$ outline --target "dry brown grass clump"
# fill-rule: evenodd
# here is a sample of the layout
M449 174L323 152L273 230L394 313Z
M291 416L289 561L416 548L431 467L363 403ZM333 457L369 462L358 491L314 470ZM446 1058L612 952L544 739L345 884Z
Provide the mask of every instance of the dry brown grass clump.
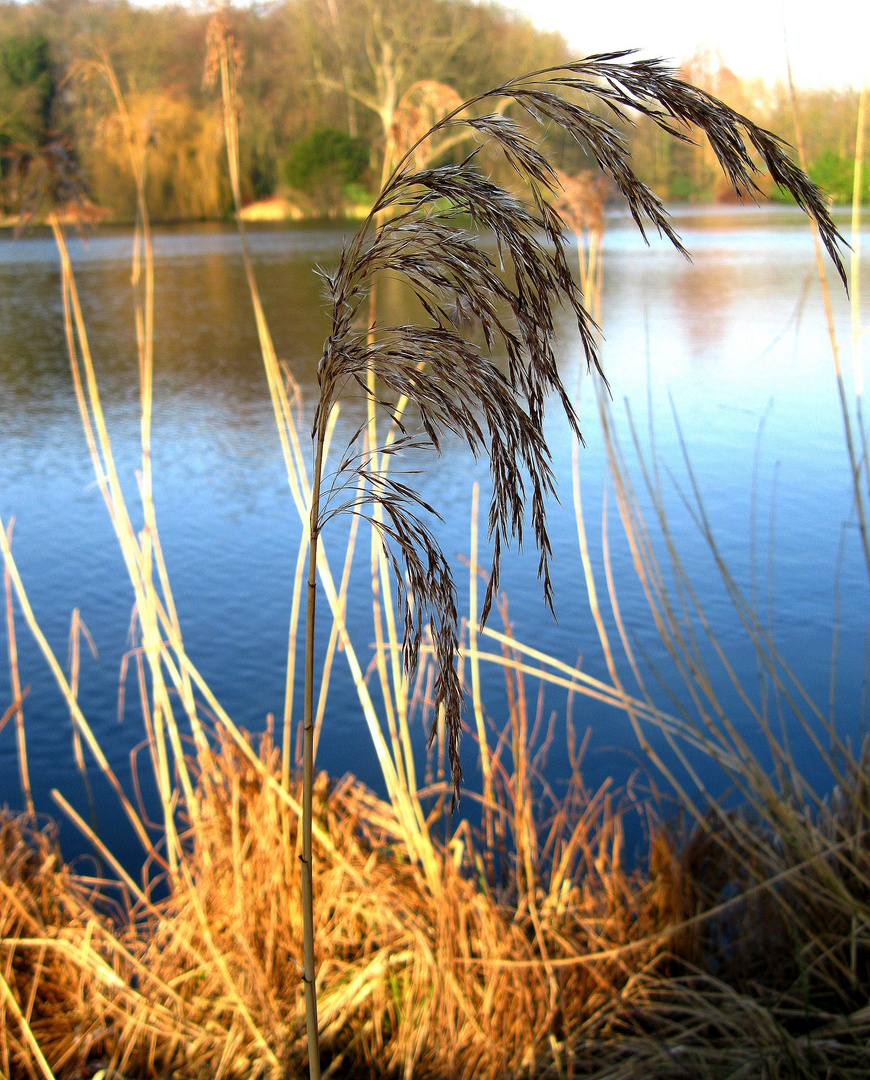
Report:
M656 939L622 958L618 948L660 929L665 912L653 886L623 869L613 851L619 842L620 827L601 801L581 823L585 846L584 872L551 897L537 880L535 889L502 905L473 869L481 864L467 828L449 850L438 849L440 880L435 884L410 857L394 809L348 776L331 787L322 773L315 789L315 885L322 900L316 914L319 1009L325 1059L338 1071L439 1077L449 1075L496 1076L538 1070L573 1041L573 1032L664 950ZM208 1027L222 1021L221 1001L235 1024L241 1062L267 1058L301 1072L304 1066L302 985L300 978L302 915L296 877L296 818L235 746L227 742L197 786L201 822L185 872L186 884L167 902L145 958L151 971L187 999L189 1016L201 1029L194 1061L172 1063L184 1075L198 1076L206 1059L218 1067L225 1050L220 1038L208 1044ZM278 778L279 755L267 737L261 739L258 758ZM190 964L192 954L214 959L206 968Z
M650 848L651 886L671 908L671 920L662 909L662 924L669 924L680 959L670 964L660 956L653 970L637 970L629 980L630 992L617 995L585 1024L588 1040L577 1046L576 1062L582 1074L597 1080L748 1077L809 1080L821 1077L864 1078L870 1066L870 849L868 842L868 773L866 752L846 762L832 796L813 805L786 798L771 799L767 818L745 806L729 813L718 807L688 834L671 827L654 838Z
M0 820L0 990L4 1005L0 1013L0 1074L6 1077L43 1076L50 1067L65 1075L75 1075L87 1060L103 1052L107 1030L96 1004L119 980L117 971L99 955L100 943L110 931L110 921L96 910L88 883L74 877L62 861L54 836L49 829L37 829L25 818L4 812Z
M778 821L762 821L752 812L735 813L712 826L706 836L697 835L686 847L685 862L699 906L710 910L734 895L746 898L705 921L701 940L706 968L739 990L762 991L799 1001L809 1024L809 1009L846 1015L866 1006L870 990L870 839L866 825L870 808L866 767L854 761L848 785L835 787L833 794L817 807L786 803Z
M467 826L449 849L437 848L440 879L436 883L410 858L394 810L349 776L333 785L320 773L315 793L315 824L319 995L324 1054L336 1075L499 1076L541 1073L556 1061L568 1062L577 1051L578 1035L641 974L654 971L668 944L659 932L675 914L661 896L661 883L623 869L621 820L604 799L592 799L565 833L578 852L577 871L554 892L557 877L542 859L531 890L508 889L502 903L476 868L483 864ZM70 874L48 837L7 818L2 829L5 973L12 990L3 1013L4 1075L79 1077L87 1065L142 1079L303 1075L306 1058L301 978L302 912L296 877L297 819L248 758L226 740L196 785L200 826L192 833L172 896L155 904L143 898L115 922L100 912L107 904L95 886ZM279 779L279 754L265 736L257 748L260 765Z
M482 853L466 825L448 849L437 848L440 878L436 885L408 855L393 809L349 776L332 784L320 773L315 794L318 968L325 1065L337 1076L563 1076L675 1078L865 1076L869 1033L866 925L867 846L845 809L861 800L839 794L827 820L814 819L789 852L743 818L742 847L716 830L680 843L667 830L653 830L646 873L625 869L622 815L603 794L573 791L561 806L567 821L540 823L530 889L523 888L524 871L494 889ZM251 761L227 740L195 785L200 819L170 898L113 908L93 880L77 877L61 862L52 836L8 815L0 826L4 1006L0 1019L3 1076L78 1078L99 1067L144 1080L303 1075L306 1059L301 979L301 903L296 886L296 817ZM256 749L260 764L279 778L279 755L267 735ZM827 855L809 861L797 852L812 836L829 836ZM577 852L569 877L556 870L569 850ZM780 884L758 888L779 869Z

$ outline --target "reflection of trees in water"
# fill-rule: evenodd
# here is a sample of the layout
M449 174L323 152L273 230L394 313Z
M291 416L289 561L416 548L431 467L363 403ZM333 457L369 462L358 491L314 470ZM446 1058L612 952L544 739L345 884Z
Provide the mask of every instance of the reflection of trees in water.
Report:
M224 412L223 423L237 425L237 406L268 402L253 316L240 257L231 238L216 228L190 234L157 234L158 257L155 272L155 420L175 407L208 402ZM0 270L0 418L36 429L47 411L75 411L63 327L59 272L52 259L39 258L40 238L24 238L12 251L12 257ZM253 242L265 308L274 332L278 357L287 362L308 396L316 380L316 361L328 330L320 280L314 272L317 261L328 265L337 258L342 235L337 231L317 246L317 254L294 255L294 233L272 232ZM91 237L77 268L81 299L105 404L109 411L131 403L137 396L135 329L130 313L129 244L126 237L119 243L99 234ZM107 257L101 258L100 244L107 244ZM160 257L161 244L172 252Z
M722 258L701 259L693 264L682 263L672 276L672 284L674 303L692 360L696 362L706 362L711 353L717 351L725 337L732 319L732 308L735 301L737 269L729 260Z
M69 383L68 367L65 361L62 316L60 306L59 271L47 264L36 264L28 267L25 281L5 267L0 272L0 418L18 417L33 404L55 397L65 373Z

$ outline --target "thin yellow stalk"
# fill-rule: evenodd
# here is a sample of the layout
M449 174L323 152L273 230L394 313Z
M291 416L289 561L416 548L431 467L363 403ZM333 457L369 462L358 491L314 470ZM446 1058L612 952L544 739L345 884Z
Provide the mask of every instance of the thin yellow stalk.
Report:
M160 758L157 749L152 713L151 703L149 697L142 648L133 650L135 656L137 679L137 684L147 745L153 771L159 790L161 781L160 774ZM125 669L127 654L122 658L120 678L124 678L126 673ZM119 700L119 722L124 718ZM123 690L123 682L120 689Z
M389 645L385 645L377 606L375 623L376 637L376 661L382 688L389 731L393 749L393 759L398 777L401 801L400 820L411 825L412 836L422 838L428 835L425 816L417 795L416 776L408 721L406 677L401 659L401 648L398 637L393 606L389 601L383 605ZM381 539L372 528L373 547L384 595L389 598L391 588L387 562ZM391 685L386 665L386 652L389 652L393 680ZM372 580L373 599L378 595L378 578ZM379 505L374 511L379 514Z
M399 648L394 648L399 642L393 603L386 603L385 610L388 638L390 643L393 695L401 742L401 751L406 785L416 808L416 794L417 788L415 767L408 723L408 693L407 680ZM381 583L385 597L389 597L391 586L388 564L382 543L378 550L378 561Z
M491 856L495 849L494 823L490 808L494 803L491 760L480 689L480 675L478 650L479 632L478 585L478 535L479 483L474 482L472 491L469 579L469 655L473 708L480 752L485 805L484 820L486 839L486 852Z
M160 580L165 612L166 637L173 651L178 652L184 648L178 616L170 584L154 515L153 501L150 496L143 495L143 504L146 516L146 529L142 538L142 548L147 543L150 547ZM191 725L191 729L198 752L203 762L210 758L210 749L197 713L192 687L189 680L185 678L179 688L179 693L183 707ZM159 596L152 586L149 591L154 601L154 608L159 610Z
M333 662L340 635L339 621L333 619L327 651L320 682L320 689L315 719L314 746L315 762L325 712ZM346 611L346 600L356 540L360 519L359 514L353 514L351 521L344 564L338 597L342 619Z
M308 534L303 531L300 537L295 568L290 622L289 626L286 670L285 677L285 698L282 733L282 778L285 788L289 789L293 712L293 703L295 684L295 662L296 658L302 587L305 577L305 568L308 552Z
M97 71L109 85L123 129L137 194L137 218L134 236L133 266L131 283L134 291L136 336L140 375L142 468L139 485L142 499L146 533L154 549L154 558L172 628L170 636L174 647L181 647L181 631L157 530L153 498L151 460L151 437L153 394L154 267L152 243L146 193L147 160L149 135L135 129L113 67L105 54L100 62L85 66ZM179 692L189 718L198 751L208 757L208 745L199 723L189 682L185 681ZM150 562L149 575L144 583L150 588ZM142 283L144 262L144 298Z
M372 526L370 539L372 607L375 642L375 659L388 730L392 746L392 759L397 776L399 790L407 790L407 784L399 742L391 688L386 661L387 647L385 642L380 597L379 560L381 555L382 543L376 528ZM387 592L388 601L385 606L389 608L389 592ZM375 507L374 513L378 515L379 507Z
M608 634L601 615L586 534L580 487L578 445L575 439L572 449L573 490L576 524L589 606L596 628L610 677L637 738L641 750L656 766L678 792L682 790L672 772L654 750L640 724L638 713L625 690L615 664ZM697 787L704 789L699 777L677 745L669 736L665 728L665 733L672 748L676 751L681 762L688 771Z
M182 862L181 871L187 887L188 895L200 925L200 929L209 952L220 973L230 997L236 1009L258 1045L276 1072L280 1067L274 1052L253 1019L227 965L226 960L215 944L209 925L208 918L204 909L197 889L191 877L188 867Z
M840 348L837 336L818 226L811 216L816 264L835 372L837 387L852 478L859 532L867 571L870 576L870 539L868 535L864 498L861 483L861 468L855 444L840 358ZM799 119L790 61L787 56L787 69L789 93L801 168L806 172L807 164L801 125Z
M389 771L396 776L395 795L391 794L391 800L407 832L407 842L412 853L423 861L431 888L438 888L440 883L422 808L408 780L408 769L413 776L413 757L407 723L403 724L401 744L397 727L393 698L386 669L385 647L380 599L380 565L383 558L382 537L374 525L371 534L371 567L373 620L376 643L376 662L393 750ZM388 454L378 454L376 403L376 382L373 368L367 369L367 415L366 436L371 468L381 474L388 468ZM376 319L376 287L373 282L369 297L369 339L371 343ZM409 399L403 395L395 415L399 417L406 407ZM373 512L377 521L382 518L381 506L376 502ZM384 594L390 597L389 575L385 573ZM395 438L394 424L388 435L388 445ZM388 626L394 614L386 603ZM390 643L397 642L394 624ZM396 684L403 687L403 675L399 675ZM378 729L379 740L388 754L383 738ZM401 745L405 747L404 759L401 751ZM400 698L404 696L404 690L399 691Z
M230 54L230 43L224 30L217 41L222 97L224 131L231 187L247 282L254 312L260 347L292 496L302 519L306 519L309 494L304 459L268 325L254 274L241 214L241 201L238 122L238 95L236 83L236 65Z
M408 784L400 747L391 687L387 671L386 651L380 597L381 588L380 569L383 542L377 528L373 523L370 535L370 563L373 625L375 638L375 660L392 748L392 764L397 776L397 793L408 793ZM374 371L371 365L366 372L367 402L366 448L372 470L380 474L386 467L385 455L378 455L376 400L376 383ZM369 297L369 342L372 343L376 316L376 287L373 283ZM376 521L381 521L381 506L376 503L373 510ZM384 590L387 600L386 606L389 615L390 585L385 585ZM390 638L391 646L396 639L394 631ZM385 156L384 169L388 162Z
M259 341L281 445L292 496L302 519L306 519L309 499L309 492L306 468L291 407L287 398L286 390L257 287L242 221L238 217L237 224L242 244L242 250L247 282L253 305Z
M56 235L66 279L64 294L68 341L74 385L87 440L97 477L114 526L137 598L137 607L146 641L146 649L158 686L162 681L159 676L159 657L155 666L154 632L150 649L148 643L150 625L147 614L152 607L160 609L159 600L149 586L150 534L145 534L142 550L138 547L115 472L108 435L102 422L102 412L76 290L63 235L58 228ZM81 383L72 331L74 317L89 385L91 405L97 418L103 457L101 458L91 424L88 406ZM158 654L163 645L158 632L156 636ZM167 631L171 634L172 628L167 619ZM147 572L141 573L144 565Z
M861 358L860 291L860 264L861 242L860 224L861 218L861 192L863 175L864 136L865 118L868 85L866 81L862 88L859 99L855 152L850 242L851 246L850 265L850 301L852 321L853 345L853 361L856 398L860 401L863 396L863 369Z
M400 660L401 648L399 644L393 609L389 599L383 606L387 627L387 641L384 637L380 598L381 587L387 599L390 595L390 582L382 541L377 529L373 527L371 537L373 618L375 633L375 657L392 749L391 759L397 778L396 793L399 801L395 803L400 819L408 830L408 845L428 844L425 816L416 794L416 782L411 743L407 720L407 704L404 672ZM387 652L390 653L393 681L391 685L387 664ZM380 518L381 506L375 506L375 515Z
M235 65L231 63L227 38L223 35L220 44L220 67L222 94L224 105L223 113L225 138L233 199L238 214L241 208L239 155L238 116L235 81Z
M75 608L72 615L69 642L70 687L73 696L77 701L80 666L80 633L83 631L91 647L92 654L96 657L96 648L90 635L80 618L79 608ZM78 727L73 722L73 740L76 763L83 781L89 806L93 830L96 831L96 810L82 749L81 736Z
M95 828L87 824L57 789L52 789L51 794L53 799L76 826L113 869L120 879L137 899L141 903L149 910L154 910L150 900L100 838Z
M413 760L413 749L408 717L408 686L396 626L395 611L392 604L384 604L390 642L390 656L393 674L393 690L395 701L395 710L398 720L398 735L401 746L394 749L394 758L403 762L403 774L405 779L402 790L406 806L416 822L414 833L423 838L429 836L424 813L417 792L417 770ZM383 549L383 544L379 544L378 558L384 595L390 596L390 572ZM382 455L382 470L385 473L387 457Z
M0 994L4 999L8 1008L20 1025L25 1042L28 1048L35 1058L40 1071L46 1080L55 1080L54 1075L27 1020L21 1010L11 988L0 970Z
M398 784L396 773L381 731L375 708L368 690L364 674L349 636L334 581L323 550L319 544L317 566L325 596L330 606L332 616L338 625L341 644L346 654L355 688L363 708L364 714L375 748L391 801L396 805Z
M35 814L29 775L21 689L19 672L10 575L8 565L4 568L4 578L6 605L7 640L13 704L16 721L16 732L20 781L27 811L32 819ZM6 535L7 546L11 544L14 517L9 519Z
M81 711L59 664L36 620L25 591L8 543L6 533L0 521L0 545L7 570L10 574L21 611L56 680L66 700L74 721L78 725L98 763L119 799L145 850L149 851L152 845L142 822L120 785L88 723Z
M295 679L295 664L299 617L301 608L301 592L304 575L305 560L308 553L309 538L307 531L303 530L300 540L295 571L290 623L288 635L288 649L285 682L285 696L284 723L282 739L283 771L285 786L289 786L290 752L292 737L292 713ZM324 444L324 456L327 457L339 412L337 404L333 409L328 420ZM315 757L316 753L317 736L315 732ZM285 837L289 839L286 829L285 822Z
M609 599L624 653L640 690L646 700L650 701L649 695L647 691L624 625L613 576L608 535L608 500L607 487L605 486L602 505L602 549L604 570Z
M572 449L573 492L576 526L587 593L587 599L605 659L609 675L618 693L623 690L616 668L606 629L601 614L588 546L582 503L580 482L578 445L575 439Z
M56 219L52 215L51 223L61 259L64 286L65 318L73 379L86 437L97 477L117 536L136 597L136 606L151 674L154 699L154 728L161 768L158 778L168 837L170 864L174 873L176 856L180 848L171 811L171 784L164 740L167 733L175 758L175 764L195 825L198 813L188 767L161 669L161 659L169 660L158 623L162 613L171 641L176 634L153 587L151 576L151 534L146 528L139 546L131 523L115 466L110 440L106 426L86 331L65 239ZM197 746L205 747L205 739L195 708L189 715ZM85 378L83 387L80 377L78 355L79 351ZM186 695L183 681L178 687L183 700ZM183 648L177 638L174 643L177 652Z

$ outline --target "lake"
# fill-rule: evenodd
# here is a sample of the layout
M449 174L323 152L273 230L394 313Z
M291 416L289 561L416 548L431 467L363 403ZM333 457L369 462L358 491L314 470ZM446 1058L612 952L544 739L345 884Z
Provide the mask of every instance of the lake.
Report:
M838 398L808 226L796 210L771 208L675 209L676 224L693 262L656 240L647 248L623 215L610 216L604 245L603 362L613 391L612 412L634 478L641 481L628 430L626 400L646 447L652 422L674 542L724 650L755 700L762 697L755 654L681 494L690 490L673 415L677 415L721 553L740 588L756 596L763 620L814 700L855 739L863 732L869 585L858 542ZM155 230L156 302L153 468L157 520L188 652L229 714L242 726L261 731L270 712L281 718L292 577L301 527L287 486L236 235L230 227L202 226ZM0 238L0 517L15 517L13 549L37 618L61 662L65 662L71 612L78 607L99 654L83 654L80 701L112 765L128 783L130 750L144 738L133 675L129 675L123 719L118 718L118 669L128 641L133 596L82 437L66 356L58 259L50 235ZM138 387L130 283L131 232L101 230L69 241L115 455L133 507L139 451ZM502 579L517 637L596 676L607 677L586 597L572 501L570 436L555 409L548 430L562 500L551 509L557 623L542 606L533 550L504 557ZM328 324L316 267L335 263L343 237L341 225L252 230L249 241L278 356L291 367L310 413L317 361ZM17 623L31 777L38 809L49 813L54 786L86 815L88 802L73 757L70 717L22 618ZM466 605L472 484L487 486L487 466L450 441L441 458L414 457L414 482L445 519L437 531ZM378 767L343 658L339 655L317 764L337 775L349 770L381 790ZM591 786L611 775L619 786L643 763L625 715L582 697L572 704L575 727L592 732L584 766ZM614 575L626 628L639 652L670 681L675 674L655 630L609 490L608 524ZM580 414L587 447L579 452L584 509L602 600L601 520L607 465L592 387L580 379ZM347 618L357 651L367 662L372 640L367 544L359 544ZM548 687L542 708L557 717L546 773L555 785L567 774L564 692ZM710 669L731 719L752 745L760 745L756 725L714 657ZM21 808L13 723L0 732L0 799ZM91 768L100 832L124 850L128 840L115 805ZM559 357L567 387L578 386L579 338L565 316ZM851 341L848 301L830 278L850 397ZM504 716L503 675L485 670L484 705L498 726ZM822 790L830 781L796 731L795 755ZM360 403L349 401L340 416L336 446L359 425ZM0 712L12 700L4 636L4 662L0 667ZM480 784L471 740L465 740L466 783ZM340 557L345 532L339 523L325 539L330 552ZM386 290L382 317L401 318L402 304ZM651 693L664 707L675 707L654 676L646 677ZM723 783L709 763L701 767L714 790ZM82 850L71 828L63 826L69 851ZM836 629L836 669L830 676ZM688 697L674 682L677 702Z

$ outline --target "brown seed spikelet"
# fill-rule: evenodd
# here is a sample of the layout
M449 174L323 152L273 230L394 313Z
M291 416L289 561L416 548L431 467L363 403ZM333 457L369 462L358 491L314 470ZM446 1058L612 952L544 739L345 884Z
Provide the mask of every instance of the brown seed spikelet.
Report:
M821 193L789 158L783 142L703 91L682 82L660 61L626 60L628 53L609 53L511 80L453 110L407 150L327 281L333 324L318 369L321 394L314 422L315 435L321 432L333 403L348 383L356 382L366 394L369 370L389 395L406 396L418 411L421 433L393 442L390 453L412 445L439 449L442 432L451 431L489 459L493 487L487 522L494 555L480 621L485 622L498 586L501 550L513 540L522 545L525 514L530 514L545 602L553 609L545 502L555 486L543 428L545 403L554 394L578 438L582 438L577 418L558 374L554 346L556 305L567 306L575 316L588 363L600 370L592 324L567 264L565 223L551 203L560 186L553 168L519 124L499 111L483 112L487 102L514 105L541 124L557 124L585 147L624 198L642 234L650 226L684 251L659 198L636 177L619 130L588 107L589 100L603 102L620 122L631 124L632 114L642 113L676 138L687 141L692 127L705 133L726 175L739 194L758 194L756 154L770 174L818 224L822 238L844 282L838 235ZM365 459L348 453L330 493L354 485L368 506L379 505L383 514L376 520L397 579L398 600L404 623L404 663L410 677L415 671L425 622L431 623L437 666L436 706L443 704L456 796L461 778L458 747L463 692L454 667L458 646L455 588L449 565L418 511L431 511L411 488L379 473L371 447ZM498 147L520 178L526 197L520 198L482 174L474 151L459 163L414 171L415 152L421 141L464 126L470 137ZM405 281L428 314L429 325L379 327L369 334L358 330L358 318L380 273ZM477 243L480 232L496 237L497 262ZM318 528L334 514L358 505L359 494L322 514ZM467 339L464 330L470 322L481 328L483 346ZM505 371L491 360L495 352L507 356ZM463 228L459 218L471 219L475 233ZM378 396L376 404L390 413L392 407Z

